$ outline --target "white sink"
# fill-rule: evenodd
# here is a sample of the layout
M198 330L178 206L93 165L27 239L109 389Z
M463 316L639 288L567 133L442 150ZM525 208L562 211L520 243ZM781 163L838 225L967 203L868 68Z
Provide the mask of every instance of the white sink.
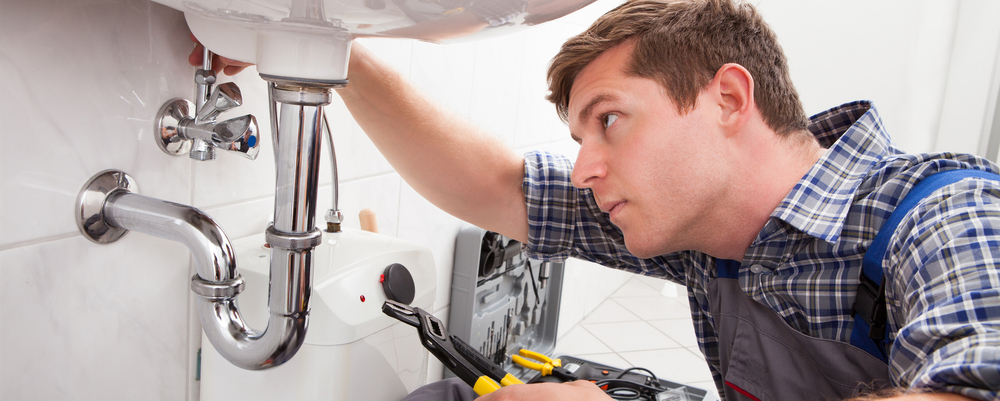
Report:
M388 37L411 38L434 42L446 42L478 38L506 32L556 19L590 4L593 0L153 0L184 12L191 31L210 50L225 57L255 63L261 75L303 80L338 81L346 79L348 57L351 41L356 37Z

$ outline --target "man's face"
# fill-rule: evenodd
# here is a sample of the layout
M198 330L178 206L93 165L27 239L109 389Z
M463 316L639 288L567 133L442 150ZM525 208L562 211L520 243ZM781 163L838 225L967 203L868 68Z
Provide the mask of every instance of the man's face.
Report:
M604 52L577 76L570 91L569 126L574 139L582 145L572 175L573 186L592 189L599 206L623 232L628 249L638 257L649 257L684 250L698 249L706 237L717 234L703 223L726 187L718 162L725 156L722 134L712 122L715 114L706 95L699 96L695 109L681 115L662 87L653 80L625 75L633 44L627 43Z

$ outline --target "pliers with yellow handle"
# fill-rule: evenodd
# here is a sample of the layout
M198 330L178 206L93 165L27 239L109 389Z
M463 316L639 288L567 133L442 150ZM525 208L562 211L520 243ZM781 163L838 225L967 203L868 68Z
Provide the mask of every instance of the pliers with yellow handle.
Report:
M481 396L492 392L503 386L524 383L487 359L459 338L448 333L443 323L435 317L420 308L411 306L391 300L386 300L381 310L387 315L417 328L421 342L425 348L436 357L459 378L471 386L476 393Z
M543 354L525 349L521 349L517 355L512 356L512 361L517 364L526 368L539 371L542 376L546 376L551 375L564 381L574 381L578 379L577 375L562 367L562 361L559 359L553 359Z

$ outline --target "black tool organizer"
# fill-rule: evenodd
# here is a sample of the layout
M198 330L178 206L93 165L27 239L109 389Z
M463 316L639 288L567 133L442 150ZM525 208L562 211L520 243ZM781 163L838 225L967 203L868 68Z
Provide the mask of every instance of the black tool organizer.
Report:
M517 241L467 224L459 232L456 243L448 330L508 372L526 382L560 381L552 376L541 377L537 371L525 368L512 362L510 358L522 348L551 356L555 348L564 270L564 263L545 262L527 258ZM626 372L622 369L595 363L570 356L560 356L564 366L574 369L580 379L591 380L614 379L624 371L623 379L650 385L653 379L641 372ZM706 395L706 391L659 379L659 387L665 390L653 397L641 397L636 400L663 401L701 401ZM446 370L446 377L455 376Z

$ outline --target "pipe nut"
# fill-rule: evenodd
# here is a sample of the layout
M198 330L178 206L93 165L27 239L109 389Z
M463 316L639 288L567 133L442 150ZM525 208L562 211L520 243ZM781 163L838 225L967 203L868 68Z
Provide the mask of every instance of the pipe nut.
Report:
M191 288L194 293L205 298L214 300L223 299L231 299L236 297L243 289L245 284L243 278L239 276L232 280L225 282L208 281L195 274L191 280Z
M269 246L292 250L306 250L314 248L322 243L322 231L315 228L309 232L303 233L288 233L280 232L274 229L272 224L265 232L265 239Z
M329 209L325 216L325 220L329 223L340 224L344 221L342 212L339 210Z

